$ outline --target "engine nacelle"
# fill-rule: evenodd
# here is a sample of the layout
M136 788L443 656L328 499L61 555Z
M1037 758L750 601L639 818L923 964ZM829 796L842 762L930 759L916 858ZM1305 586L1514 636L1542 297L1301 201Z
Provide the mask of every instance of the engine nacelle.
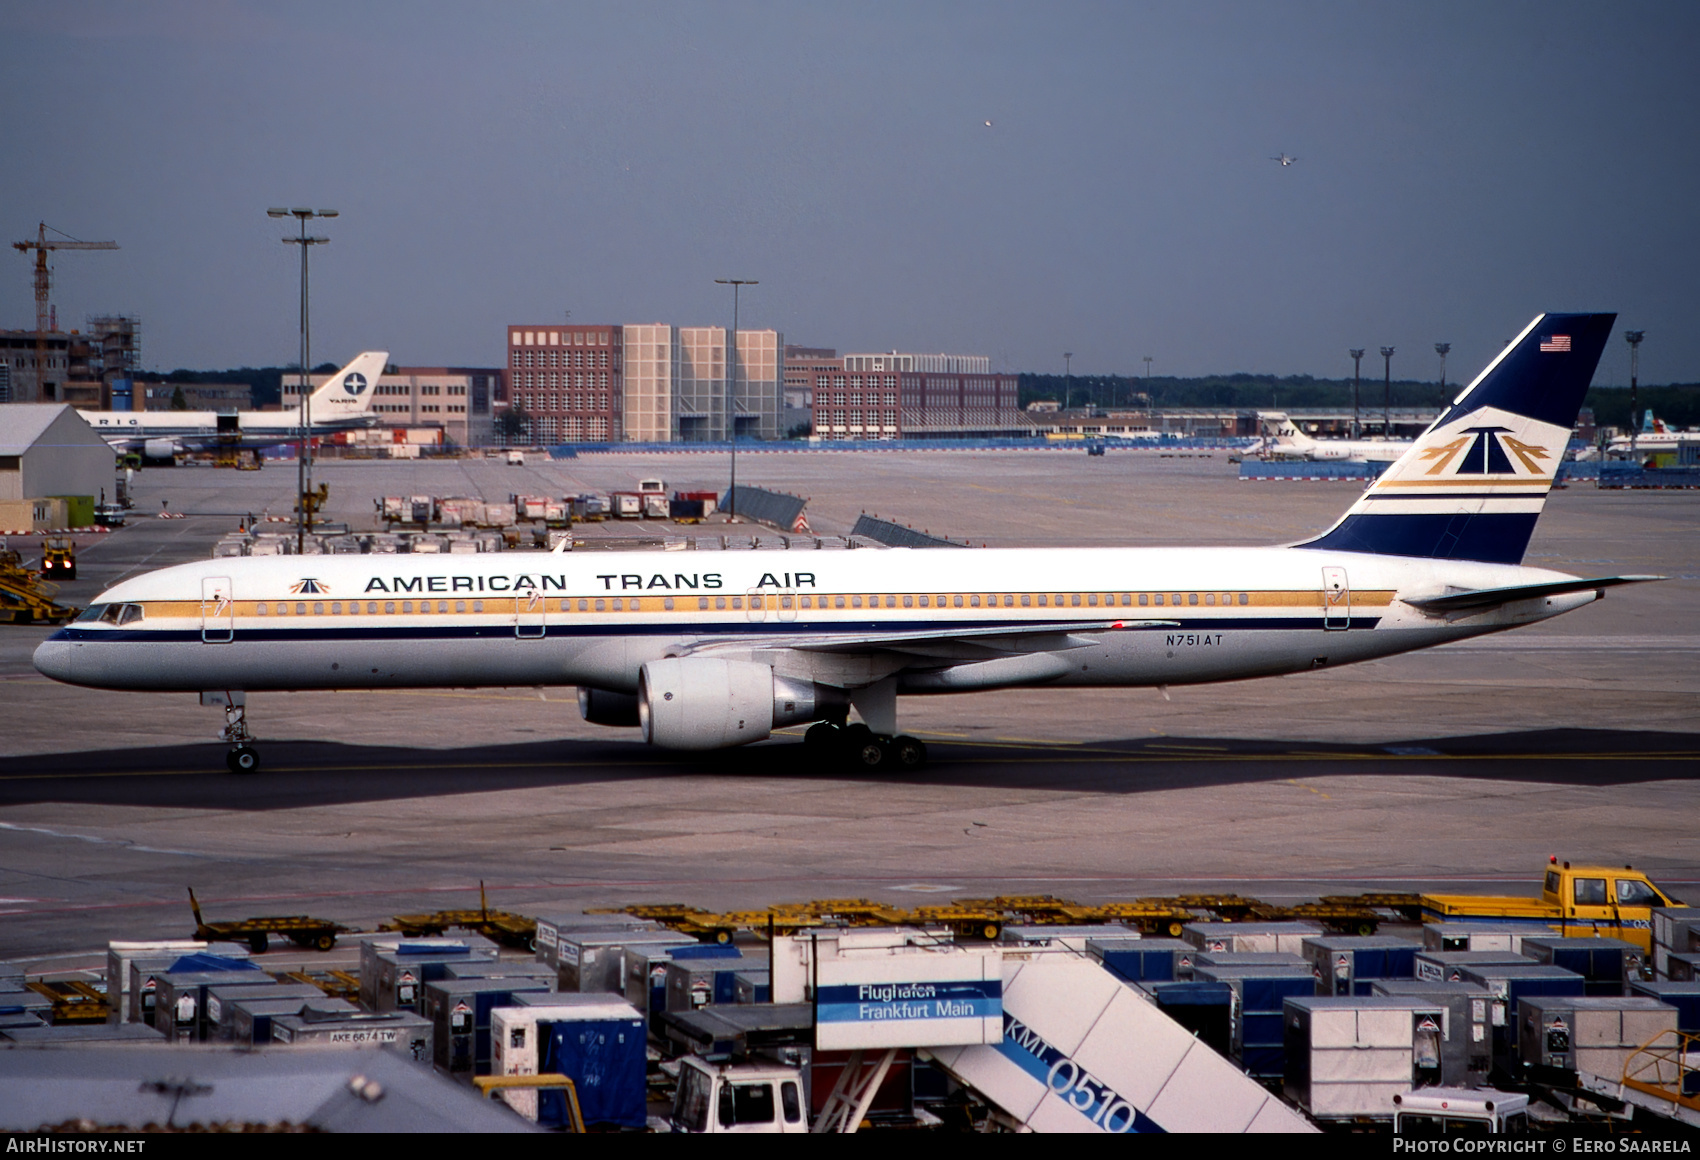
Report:
M774 727L820 719L816 685L776 676L769 665L754 662L708 658L667 658L642 665L637 703L644 740L664 748L694 750L726 748L766 739Z
M600 725L630 727L641 725L637 695L586 686L580 686L577 691L578 703L581 716L585 721Z
M178 452L178 445L175 440L166 438L149 439L144 442L143 451L144 458L151 460L173 460Z

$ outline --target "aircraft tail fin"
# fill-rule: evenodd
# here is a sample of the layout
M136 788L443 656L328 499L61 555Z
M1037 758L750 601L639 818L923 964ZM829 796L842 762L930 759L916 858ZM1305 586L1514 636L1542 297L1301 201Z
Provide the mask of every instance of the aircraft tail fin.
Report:
M380 378L388 364L389 351L368 351L362 353L332 376L312 394L310 405L315 423L364 415L368 412Z
M1615 321L1616 314L1544 314L1536 317L1447 408L1414 445L1376 480L1332 529L1295 547L1430 558L1520 564L1558 468L1581 405Z
M1297 450L1303 450L1313 446L1315 441L1298 428L1286 413L1270 411L1259 411L1258 416L1263 436L1272 444L1278 444Z

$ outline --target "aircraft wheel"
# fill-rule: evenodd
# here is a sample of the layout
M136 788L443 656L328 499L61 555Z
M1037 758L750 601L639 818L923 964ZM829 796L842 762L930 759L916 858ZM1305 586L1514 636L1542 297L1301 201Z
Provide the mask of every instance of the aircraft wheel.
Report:
M328 952L334 947L336 940L334 934L328 932L319 934L313 942L314 948L321 952Z
M244 745L231 750L227 755L227 764L232 773L250 773L255 771L259 764L259 756L257 750L251 746Z
M822 721L809 726L804 736L804 743L807 748L817 751L827 751L837 746L840 730L830 722Z
M877 769L887 764L890 758L886 744L870 732L866 732L861 736L852 738L848 750L852 763L866 769Z
M264 954L268 948L268 936L264 933L254 933L249 936L248 942L251 953L256 954Z
M913 769L924 765L927 759L927 749L923 742L911 736L900 735L891 741L891 754L900 768Z

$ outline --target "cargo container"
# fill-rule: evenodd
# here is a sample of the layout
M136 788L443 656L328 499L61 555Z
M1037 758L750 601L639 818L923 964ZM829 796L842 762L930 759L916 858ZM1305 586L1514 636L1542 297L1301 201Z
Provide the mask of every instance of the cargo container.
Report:
M1537 1082L1573 1086L1578 1072L1615 1079L1621 1078L1626 1060L1661 1032L1678 1030L1678 1010L1650 996L1580 997L1543 996L1525 999L1519 1006L1517 1022L1522 1075Z
M1087 942L1094 939L1126 939L1139 937L1139 932L1119 923L1055 925L1036 924L1010 925L1003 927L997 941L1013 950L1060 950L1085 955Z
M1390 936L1322 936L1304 941L1305 954L1317 977L1317 995L1369 995L1373 979L1412 979L1415 974L1415 956L1423 948L1414 941Z
M748 963L741 954L731 957L703 958L692 957L682 958L675 953L665 965L666 979L665 1010L669 1012L692 1010L711 1004L734 1003L735 999L734 975Z
M577 914L539 917L535 919L536 943L534 953L537 961L553 971L559 967L558 944L562 934L603 933L618 931L667 931L654 921L621 914Z
M185 954L208 949L208 944L197 940L163 940L159 941L113 941L109 943L105 976L108 992L108 1023L140 1021L151 1024L151 1009L147 1020L137 1020L132 1013L135 992L131 988L130 962L139 958L175 960Z
M1315 979L1309 966L1199 966L1194 969L1194 981L1226 983L1233 990L1236 998L1230 1057L1248 1074L1261 1079L1280 1078L1283 1073L1284 1037L1282 1023L1283 1004L1290 998L1315 996Z
M388 935L361 941L359 1003L366 1010L379 1011L401 1008L417 1009L418 989L423 983L443 977L442 966L449 962L465 962L475 959L496 961L499 949L493 941L473 932L453 937ZM397 988L411 984L411 997L402 1002L398 997Z
M1523 953L1532 960L1573 970L1587 981L1586 994L1592 996L1622 996L1629 978L1639 977L1643 956L1640 948L1632 943L1610 938L1569 938L1550 936L1524 939Z
M1486 1082L1492 1068L1492 1028L1506 1025L1506 1001L1477 984L1458 982L1436 982L1408 979L1381 979L1371 981L1371 995L1398 998L1437 1004L1445 1009L1446 1017L1442 1022L1441 1055L1441 1084L1479 1085Z
M1250 967L1298 967L1310 969L1312 965L1307 958L1298 954L1286 952L1257 952L1198 951L1194 966Z
M490 1014L495 1008L513 1006L514 996L524 993L549 993L548 983L514 979L481 979L451 980L445 979L428 983L424 989L421 1015L430 1022L434 1032L432 1060L438 1069L452 1076L489 1075L490 1057Z
M1526 925L1519 926L1488 923L1460 923L1427 924L1422 931L1423 949L1431 951L1460 952L1508 952L1520 954L1523 938L1542 933Z
M1425 951L1416 952L1413 958L1414 977L1425 980L1457 982L1463 980L1465 970L1472 967L1506 964L1527 964L1534 961L1518 953L1510 951Z
M475 959L471 961L457 961L444 964L442 977L447 979L502 978L530 979L553 984L555 974L549 968L533 960L515 961L505 961L497 959Z
M1232 986L1219 982L1179 981L1175 982L1149 981L1137 985L1139 989L1150 995L1160 1010L1222 1056L1229 1057L1233 1050L1234 1012L1236 1000Z
M251 963L240 960L223 960L226 965L216 964L217 956L198 954L181 958L171 970L157 974L157 997L154 1009L154 1025L171 1043L204 1042L207 1037L206 999L208 986L227 985L235 981L232 976L250 975L257 981L271 978ZM180 969L185 963L201 969Z
M1700 953L1672 954L1667 955L1667 968L1665 976L1668 981L1677 982L1690 982L1700 978Z
M738 1004L766 1004L771 1002L771 976L769 971L748 969L735 972L733 976L733 1001Z
M113 1024L96 1023L58 1026L22 1027L12 1028L0 1033L0 1037L17 1044L56 1045L94 1043L142 1043L157 1044L162 1042L161 1032L137 1023Z
M1184 940L1164 938L1130 938L1118 936L1113 938L1089 939L1086 945L1086 955L1098 961L1113 974L1128 983L1189 981L1199 950Z
M239 1000L253 998L298 999L304 1002L311 999L324 999L324 992L312 983L283 983L269 976L264 982L225 983L209 986L206 990L205 1031L206 1041L229 1041L232 1037L233 1003Z
M1442 1042L1445 1008L1423 999L1387 996L1312 996L1289 998L1284 1005L1285 1053L1284 1096L1316 1120L1392 1120L1394 1097L1421 1086L1438 1084L1442 1071Z
M557 990L565 992L610 992L623 995L625 990L624 952L627 947L670 947L694 945L696 941L666 930L606 930L594 932L573 932L560 938L556 947L557 969Z
M1476 983L1505 998L1507 1025L1490 1029L1494 1067L1507 1074L1516 1074L1517 1068L1519 1005L1522 1000L1546 997L1580 998L1585 994L1586 981L1578 974L1559 967L1526 961L1522 964L1484 965L1462 968L1463 981Z
M1182 928L1181 938L1202 950L1226 952L1281 952L1302 954L1304 940L1326 933L1320 925L1308 922L1253 922L1231 923L1202 922L1189 924Z
M1654 979L1670 979L1667 956L1672 953L1688 953L1700 950L1696 942L1696 932L1700 932L1700 907L1675 906L1655 909L1651 912L1651 950Z
M647 1035L643 1015L630 1004L612 996L577 995L569 998L589 1001L499 1008L491 1011L492 1075L562 1074L573 1082L585 1127L641 1129L646 1126ZM564 1093L509 1089L499 1097L526 1119L551 1127L560 1127L567 1121Z
M1651 997L1677 1010L1677 1029L1690 1034L1700 1034L1700 982L1644 981L1633 981L1628 985L1631 995Z
M229 1041L240 1047L263 1048L272 1042L272 1019L285 1015L298 1015L308 1008L327 1014L351 1015L359 1013L359 1008L346 1000L329 997L320 993L317 997L296 995L251 997L232 1000L225 1004L229 1025Z
M271 1025L273 1045L361 1048L376 1046L391 1049L416 1062L427 1065L433 1058L433 1029L429 1021L408 1012L372 1013L318 1012L310 1008L300 1014L273 1016Z

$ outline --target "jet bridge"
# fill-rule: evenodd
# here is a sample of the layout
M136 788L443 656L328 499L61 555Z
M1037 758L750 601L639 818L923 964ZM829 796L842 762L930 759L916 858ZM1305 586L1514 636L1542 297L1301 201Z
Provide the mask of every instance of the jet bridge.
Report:
M1039 1132L1314 1132L1309 1122L1158 1009L1156 1005L1088 959L1061 953L1004 958L1001 1043L928 1048L922 1053L1004 1112L1024 1130Z

